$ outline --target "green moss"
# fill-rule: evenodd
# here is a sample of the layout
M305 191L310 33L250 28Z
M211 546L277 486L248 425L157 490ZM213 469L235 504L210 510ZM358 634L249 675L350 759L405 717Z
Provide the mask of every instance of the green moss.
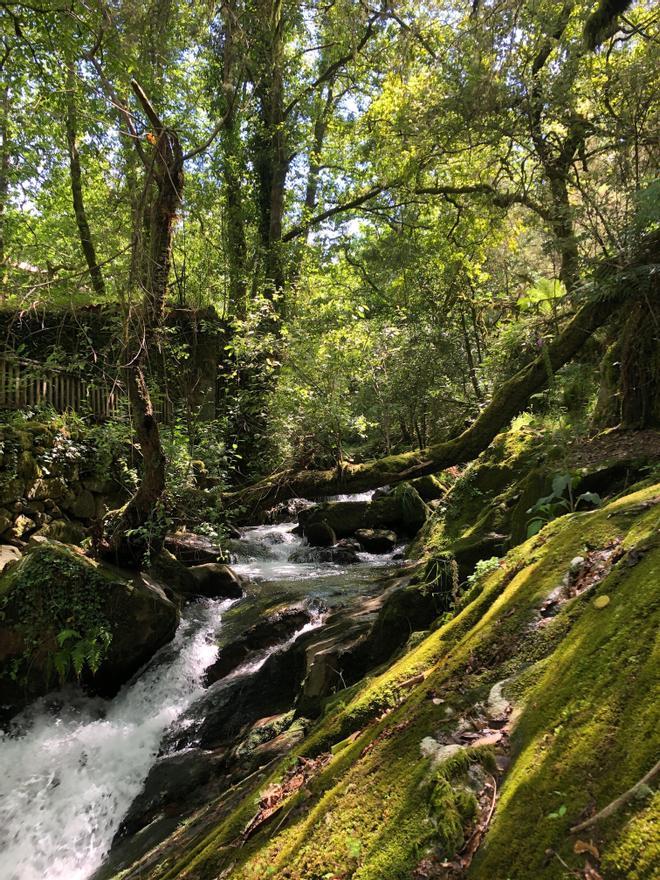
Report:
M599 810L636 782L655 763L654 732L657 720L653 699L653 677L659 661L657 642L657 584L660 579L660 550L653 546L634 567L620 562L597 589L612 599L606 609L596 610L591 601L583 603L582 613L539 672L536 682L527 688L525 704L515 735L516 760L505 782L495 819L471 876L486 879L494 876L559 878L565 875L558 859L546 864L545 851L555 849L566 862L575 862L569 829L592 803ZM614 839L620 832L622 817L613 820L606 832ZM649 518L643 516L635 531L645 531L644 542L650 538ZM642 871L636 876L650 879L652 873Z
M609 845L602 854L602 863L609 876L629 880L643 880L656 876L660 862L660 839L657 832L660 822L660 792L647 795L648 805L627 818L613 844ZM639 809L639 804L632 807Z
M165 870L156 869L144 878L205 880L221 875L237 880L270 877L292 880L326 880L331 877L377 880L409 878L420 859L431 853L450 859L461 845L465 829L475 812L475 799L464 779L469 763L478 761L493 770L488 751L463 749L434 772L419 751L424 737L451 734L456 718L473 710L495 682L512 675L505 693L517 702L519 719L512 738L512 767L503 781L495 817L469 875L480 880L559 880L567 873L557 858L546 858L548 848L577 869L585 860L575 854L569 829L591 805L602 808L643 776L654 762L654 738L657 725L653 685L657 666L657 585L660 575L656 484L591 513L570 515L548 524L541 533L510 552L497 568L484 574L480 592L461 611L383 671L333 699L296 754L315 756L340 743L319 774L288 800L278 815L241 846L240 834L257 810L259 791L252 789L235 810L198 842L179 852ZM651 880L657 851L651 835L657 800L632 804L594 832L611 877ZM539 629L537 608L561 582L572 558L617 539L628 552L591 594L568 601L554 620ZM259 790L280 779L294 757L281 762ZM594 608L593 597L604 593L611 598L606 609ZM429 694L442 694L443 703L429 699Z

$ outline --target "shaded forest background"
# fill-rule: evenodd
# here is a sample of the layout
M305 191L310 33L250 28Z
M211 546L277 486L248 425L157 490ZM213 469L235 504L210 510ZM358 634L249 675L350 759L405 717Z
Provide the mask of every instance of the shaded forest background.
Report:
M469 456L516 411L584 432L617 425L640 428L658 424L657 174L658 14L651 3L531 2L299 2L295 0L232 0L215 5L169 1L28 4L1 2L0 107L0 294L7 353L117 389L130 404L133 426L118 412L100 431L139 491L106 532L107 541L151 518L168 481L174 496L203 479L227 490L274 472L325 469L341 474L354 463L411 452L399 471L429 459L414 453L489 421ZM537 378L502 403L495 391L534 363ZM582 336L567 349L561 340L572 325ZM26 416L44 418L37 403Z

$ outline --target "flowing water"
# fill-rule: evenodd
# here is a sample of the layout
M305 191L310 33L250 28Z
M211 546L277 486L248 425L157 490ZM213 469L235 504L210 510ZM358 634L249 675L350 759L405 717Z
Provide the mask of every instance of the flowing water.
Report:
M203 673L217 657L217 635L222 614L232 602L203 600L186 606L175 639L158 653L139 676L127 684L112 701L86 697L73 688L37 702L16 719L11 731L0 738L0 880L87 880L103 862L117 830L155 762L165 736L181 728L189 708L203 696ZM236 571L258 582L253 590L279 593L289 600L345 590L349 571L348 588L358 592L373 580L373 564L380 566L389 559L360 553L361 564L345 567L316 561L302 539L291 533L294 523L247 528L237 549ZM243 675L255 672L267 658L268 651L240 670ZM321 624L323 616L317 615L288 641Z

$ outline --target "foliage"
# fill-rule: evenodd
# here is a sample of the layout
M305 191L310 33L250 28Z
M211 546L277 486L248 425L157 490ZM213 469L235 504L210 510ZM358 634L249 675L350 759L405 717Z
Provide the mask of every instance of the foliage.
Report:
M573 489L573 477L569 474L558 474L553 479L551 493L538 499L532 507L528 509L526 513L535 515L529 522L527 528L527 536L530 537L538 532L549 521L567 512L574 512L581 505L599 506L601 502L600 496L596 493L587 491L575 496Z
M37 657L49 681L55 675L62 683L72 675L79 678L85 669L96 672L112 640L112 634L103 610L105 583L103 576L95 570L91 562L73 558L67 549L39 548L38 552L30 553L7 573L0 583L0 613L4 618L11 604L12 618L18 620L23 642L23 654L4 672L19 680L28 674Z
M104 308L114 314L113 349L82 343L76 351L58 338L47 355L48 366L114 375L141 295L131 267L131 247L141 233L133 225L143 186L133 142L149 150L150 124L127 99L130 77L137 76L159 112L172 121L187 151L203 147L187 160L184 199L174 230L169 306L198 312L201 330L212 306L224 328L216 449L210 457L221 479L238 480L281 467L320 466L423 446L461 430L477 413L494 386L547 346L584 295L594 257L627 250L657 226L657 158L653 133L653 100L658 90L657 41L642 4L633 5L600 52L587 52L582 38L589 5L573 3L565 21L556 4L541 0L518 11L510 4L474 14L441 0L422 6L403 1L378 10L344 2L333 4L233 0L218 7L143 0L116 4L110 25L101 7L4 11L1 26L7 57L2 69L0 217L0 294L11 309ZM172 390L191 448L212 438L194 438L193 378L184 378L197 342L169 328L153 345L153 361L167 362L167 376L150 377L154 399L163 401ZM106 293L92 286L72 198L67 112L75 105L82 197ZM172 486L186 470L183 438L169 442ZM596 375L586 369L573 400L592 398ZM135 461L117 457L123 482L135 485ZM535 407L561 396L564 376ZM37 337L21 342L16 353L30 358ZM136 126L134 139L126 137L127 118Z

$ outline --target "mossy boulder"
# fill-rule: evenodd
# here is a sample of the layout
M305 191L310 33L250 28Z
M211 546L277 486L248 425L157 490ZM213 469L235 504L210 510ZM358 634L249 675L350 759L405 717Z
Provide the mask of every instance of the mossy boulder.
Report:
M130 578L121 572L87 559L77 548L43 539L30 546L21 560L7 568L0 579L0 704L10 713L62 683L79 681L92 691L110 697L163 645L173 637L178 623L178 609L155 582L140 576Z
M658 580L660 576L658 525L659 484L628 493L597 511L573 514L555 520L487 572L474 598L414 647L376 675L336 695L295 753L246 784L239 796L228 804L224 792L192 823L126 873L128 880L223 877L229 880L342 877L358 880L399 880L416 876L438 876L443 862L454 863L482 843L463 875L474 880L554 880L585 873L586 857L575 841L591 842L600 855L599 874L609 880L653 880L657 875L656 824L660 802L651 789L581 835L571 834L571 827L618 798L655 766L657 710L654 685L657 677ZM455 740L456 731L469 718L482 725L489 717L490 694L500 691L513 705L506 773L495 770L491 745L477 747ZM310 767L315 771L288 795L274 822L257 823L249 838L241 836L259 811L264 792L277 791L293 766ZM576 595L561 592L554 618L544 618L541 612L580 555L584 572L591 572ZM483 788L481 768L497 777L497 805L485 835L474 831L490 817L493 787ZM435 743L433 756L425 745Z
M591 453L594 460L585 464L584 459L589 457L587 441L567 446L565 436L542 432L524 423L496 437L491 446L466 468L445 495L440 506L426 522L408 552L413 559L450 551L458 562L461 581L469 576L479 561L504 554L527 539L534 514L529 512L540 499L552 493L554 479L559 475L569 479L571 495L565 491L565 503L555 506L554 515L566 514L582 493L595 493L605 501L647 475L660 447L660 437L636 443L634 435L610 436L604 456ZM576 509L585 510L592 504L581 501Z
M324 523L333 531L337 538L349 537L355 533L358 529L366 526L366 518L369 501L342 501L340 502L325 502L299 512L298 517L299 524L305 534L308 527L318 523Z
M429 510L417 491L410 483L402 483L393 490L379 496L372 501L351 501L325 502L298 513L299 523L304 535L313 524L323 523L333 530L338 539L353 536L359 529L394 529L410 536L416 534L426 520Z
M333 528L326 521L311 521L306 524L304 531L304 535L310 545L314 547L331 547L337 543L337 536Z
M391 552L395 548L397 541L397 536L394 531L383 529L360 529L355 533L355 537L358 541L364 551L371 553L378 554Z
M442 499L447 492L450 486L450 481L438 475L430 474L415 479L409 482L425 502Z

